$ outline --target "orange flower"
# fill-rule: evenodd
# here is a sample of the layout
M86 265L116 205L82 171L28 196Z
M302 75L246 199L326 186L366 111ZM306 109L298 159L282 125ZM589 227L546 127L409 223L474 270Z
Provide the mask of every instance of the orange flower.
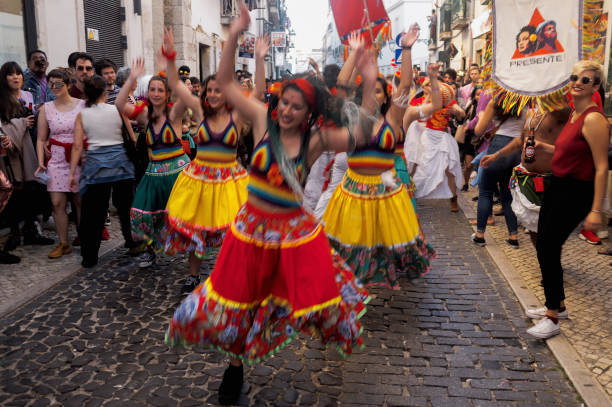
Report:
M278 166L279 165L275 163L273 164L272 164L267 174L267 178L270 183L274 186L279 186L283 183L284 179L282 175Z

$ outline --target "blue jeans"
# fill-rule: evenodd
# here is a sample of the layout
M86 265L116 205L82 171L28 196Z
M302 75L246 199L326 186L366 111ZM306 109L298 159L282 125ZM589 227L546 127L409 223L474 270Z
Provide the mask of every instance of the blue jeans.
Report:
M517 219L511 207L512 197L509 188L509 181L514 167L520 163L521 153L516 153L511 155L499 158L482 171L479 183L479 191L477 211L477 231L481 233L485 233L488 218L492 211L493 199L494 192L498 186L500 193L500 198L509 234L512 235L517 233L518 227ZM514 140L514 138L501 135L495 135L488 146L486 154L493 154L501 149Z

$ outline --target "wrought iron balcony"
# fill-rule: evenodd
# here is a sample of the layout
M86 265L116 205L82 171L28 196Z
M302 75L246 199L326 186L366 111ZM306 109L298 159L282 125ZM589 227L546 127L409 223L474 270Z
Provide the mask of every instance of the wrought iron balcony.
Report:
M452 13L450 1L446 1L442 6L440 12L440 26L439 39L442 41L450 40L452 37Z
M451 0L449 1L451 9L451 29L462 29L469 25L469 20L467 6L467 0Z
M239 10L239 4L237 0L221 0L221 11L220 22L225 25L230 24L234 17L238 16Z

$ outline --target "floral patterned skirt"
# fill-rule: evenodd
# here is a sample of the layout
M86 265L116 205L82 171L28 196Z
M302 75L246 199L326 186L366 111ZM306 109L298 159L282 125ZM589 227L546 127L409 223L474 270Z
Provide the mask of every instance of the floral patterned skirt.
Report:
M156 251L163 249L165 242L165 235L167 219L166 205L177 177L190 161L186 154L176 157L161 161L150 161L144 175L137 188L130 215L132 235L136 241L144 241Z
M220 247L227 230L247 197L246 187L248 182L248 175L245 169L236 162L224 163L216 163L199 160L195 158L178 177L171 192L167 207L168 217L165 250L167 254L174 254L178 252L194 252L200 258L204 257L210 249Z
M176 310L166 334L166 342L172 344L200 344L214 347L235 358L239 358L249 363L257 363L267 358L290 342L300 331L318 334L323 343L335 343L341 355L349 355L354 347L362 346L360 317L365 313L365 305L369 300L368 293L337 254L332 251L320 224L301 208L288 213L270 213L246 203L239 212L225 238L211 276L187 297Z
M398 273L405 273L412 279L424 274L430 269L430 261L435 255L435 251L425 241L411 200L406 189L395 174L397 186L391 187L384 185L381 175L360 175L349 168L342 182L335 191L322 218L331 245L347 263L365 285L380 285L399 290Z

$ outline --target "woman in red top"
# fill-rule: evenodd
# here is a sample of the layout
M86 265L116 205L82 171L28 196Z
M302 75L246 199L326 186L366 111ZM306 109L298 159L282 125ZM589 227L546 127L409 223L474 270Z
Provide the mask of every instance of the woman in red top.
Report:
M608 168L608 159L609 127L608 122L601 109L592 99L593 94L603 85L603 70L600 64L590 61L580 61L574 67L570 80L570 91L574 101L574 111L554 145L536 142L536 155L538 150L553 152L552 165L552 181L544 196L538 224L538 237L536 248L541 270L546 301L545 307L527 310L527 315L532 318L542 318L538 323L527 331L531 335L544 339L560 333L558 320L567 318L568 314L564 303L563 272L561 264L561 251L564 243L575 228L584 218L584 229L596 231L602 221L601 213L606 187Z

